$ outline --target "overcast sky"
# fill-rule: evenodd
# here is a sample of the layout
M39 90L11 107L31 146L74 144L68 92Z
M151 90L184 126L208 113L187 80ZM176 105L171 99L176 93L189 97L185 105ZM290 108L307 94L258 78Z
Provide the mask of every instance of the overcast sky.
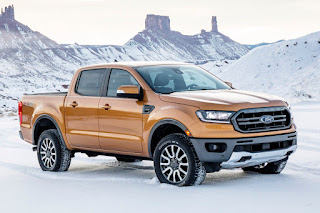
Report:
M210 20L213 15L217 16L219 31L236 41L245 44L251 44L263 42L271 42L283 39L290 39L305 35L320 30L320 0L189 0L110 0L0 0L0 8L14 3L16 19L34 30L38 31L59 43L100 44L115 44L122 45L138 32L143 30L146 14L169 15L171 22L171 29L190 35L199 33L201 29L211 30Z

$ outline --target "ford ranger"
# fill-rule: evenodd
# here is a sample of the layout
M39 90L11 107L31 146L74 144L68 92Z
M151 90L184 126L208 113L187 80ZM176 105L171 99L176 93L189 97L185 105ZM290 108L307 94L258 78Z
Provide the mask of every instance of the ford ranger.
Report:
M210 73L195 65L175 62L118 62L84 67L75 72L67 93L24 94L19 103L20 135L22 139L33 145L33 150L36 151L40 167L45 171L67 171L76 152L85 153L89 156L103 155L116 157L120 161L132 162L136 160L153 160L155 172L160 182L181 186L197 185L202 183L207 173L214 172L224 169L241 168L245 171L256 172L264 174L279 174L284 168L289 156L297 149L297 134L288 103L280 97L253 92L235 90L229 82L224 82Z

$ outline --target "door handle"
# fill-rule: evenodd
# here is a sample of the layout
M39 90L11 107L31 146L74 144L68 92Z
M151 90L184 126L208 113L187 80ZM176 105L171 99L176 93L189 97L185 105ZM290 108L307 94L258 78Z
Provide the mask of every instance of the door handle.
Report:
M106 104L101 107L102 108L106 110L108 110L112 107L108 104Z
M77 105L79 104L75 101L73 101L73 102L69 104L73 107L79 106Z

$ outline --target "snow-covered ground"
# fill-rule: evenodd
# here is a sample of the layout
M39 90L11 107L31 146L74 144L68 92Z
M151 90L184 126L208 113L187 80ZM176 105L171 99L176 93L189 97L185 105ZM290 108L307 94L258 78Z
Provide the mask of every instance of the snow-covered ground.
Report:
M0 118L0 212L82 212L143 212L147 211L156 212L207 212L298 212L319 212L320 206L320 126L316 119L320 117L320 103L305 102L292 105L294 116L299 130L298 151L292 155L286 168L280 175L247 174L238 169L234 170L224 170L217 173L208 174L204 183L200 186L180 188L157 182L151 161L144 161L137 163L118 163L113 157L103 157L89 158L82 154L77 154L72 160L71 166L68 172L58 173L44 172L40 170L36 157L36 153L31 151L31 146L18 137L18 119L11 117Z

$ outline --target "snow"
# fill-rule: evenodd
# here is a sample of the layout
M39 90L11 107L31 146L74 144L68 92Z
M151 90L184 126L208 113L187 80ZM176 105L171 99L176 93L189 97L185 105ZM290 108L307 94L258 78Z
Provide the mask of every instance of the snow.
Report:
M320 41L320 32L316 32L296 39L281 42L259 47L254 49L234 63L219 73L216 73L219 77L227 81L231 81L236 89L249 90L273 94L281 96L287 99L291 102L297 102L311 100L316 101L320 100Z
M152 162L148 161L133 163L119 163L112 157L101 156L93 158L89 158L82 154L77 154L72 160L69 171L61 173L44 172L39 168L35 152L31 152L31 145L21 140L18 134L18 120L14 117L0 117L0 212L96 212L109 211L122 212L126 211L135 212L151 211L156 212L174 211L181 212L198 212L202 210L216 212L300 212L318 212L320 207L320 157L320 127L316 118L320 118L320 102L300 102L291 106L298 129L298 150L290 157L287 167L280 175L266 175L251 173L245 173L238 169L232 170L223 170L217 173L208 174L204 183L199 186L178 188L174 186L159 183L153 170Z
M238 61L236 60L220 60L216 61L213 61L207 62L203 64L199 64L197 65L209 71L217 76L221 75L230 65Z

